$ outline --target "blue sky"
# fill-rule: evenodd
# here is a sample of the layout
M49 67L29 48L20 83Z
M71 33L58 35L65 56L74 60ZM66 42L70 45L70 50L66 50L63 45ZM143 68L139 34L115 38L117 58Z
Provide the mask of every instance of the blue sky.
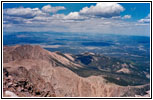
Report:
M4 3L3 6L3 16L4 14L3 22L4 32L25 31L38 31L42 32L47 31L68 32L77 32L90 33L111 34L140 35L144 35L149 36L150 30L150 4L148 3L106 3L103 2L99 3Z

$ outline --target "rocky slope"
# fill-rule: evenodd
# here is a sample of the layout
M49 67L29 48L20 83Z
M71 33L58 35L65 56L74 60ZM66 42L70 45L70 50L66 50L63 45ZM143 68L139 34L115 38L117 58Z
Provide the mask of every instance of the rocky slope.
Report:
M101 74L95 75L91 75L87 77L80 76L76 70L82 69L87 66L83 64L77 62L75 57L69 54L63 54L59 52L50 52L38 46L24 45L16 45L18 46L4 47L3 50L3 96L7 96L5 92L10 91L14 93L18 96L25 97L34 97L36 96L41 97L39 96L46 97L55 97L53 96L62 97L117 97L126 96L145 95L146 93L147 92L144 92L149 90L149 84L142 85L136 86L123 86L112 83L114 82L110 82Z

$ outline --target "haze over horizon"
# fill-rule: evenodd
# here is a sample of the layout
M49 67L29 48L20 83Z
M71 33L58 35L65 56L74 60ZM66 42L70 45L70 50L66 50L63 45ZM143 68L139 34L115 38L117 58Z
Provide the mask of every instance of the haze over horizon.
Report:
M85 33L92 33L92 34L96 33L103 34L103 33L108 34L132 35L143 36L149 36L150 34L150 3L120 3L101 2L97 3L12 3L3 3L3 31L5 35L8 32L12 33L15 32L24 32L22 31L29 32L53 32L51 31L60 32L67 32L74 33L72 32Z

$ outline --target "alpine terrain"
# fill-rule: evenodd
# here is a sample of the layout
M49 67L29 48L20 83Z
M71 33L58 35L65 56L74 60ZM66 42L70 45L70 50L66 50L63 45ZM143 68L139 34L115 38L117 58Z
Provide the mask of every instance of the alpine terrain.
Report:
M145 96L149 97L149 93L150 87L149 80L143 71L141 71L131 63L123 61L113 57L105 56L101 54L97 54L90 52L88 52L77 54L62 53L57 51L52 52L42 48L37 45L16 45L14 46L4 46L3 49L3 96L6 97L12 96L21 97L132 97Z

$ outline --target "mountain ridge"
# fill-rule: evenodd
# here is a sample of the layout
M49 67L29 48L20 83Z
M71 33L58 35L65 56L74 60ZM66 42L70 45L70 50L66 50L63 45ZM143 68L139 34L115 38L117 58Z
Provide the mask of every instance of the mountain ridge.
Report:
M137 86L122 86L109 81L104 77L100 74L98 75L91 75L87 77L83 77L78 74L75 70L83 69L87 67L83 64L80 64L80 62L76 62L76 58L72 56L74 55L68 54L63 54L59 52L50 52L46 50L41 48L40 46L22 45L18 45L16 46L8 47L4 47L3 50L4 55L3 58L4 63L3 64L3 73L4 75L3 80L3 84L5 88L3 86L3 90L9 90L15 93L19 96L55 96L62 97L66 96L71 97L89 97L87 96L94 97L110 97L129 96L142 95L146 94L145 91L149 89L149 84L144 85L144 84ZM28 80L28 84L33 84L30 86L35 87L31 93L27 88L27 86L19 85L16 87L21 88L21 87L24 89L18 89L13 85L19 83L20 81L20 77L19 80L17 78L21 76L25 79L24 82L25 84L27 79ZM40 80L38 79L42 80L41 84L49 84L48 87L51 87L50 90L45 90L46 86L41 88L34 83ZM28 73L27 76L32 76L30 75L37 76L38 74L37 80L32 81L31 78L33 77L24 77L24 76L21 70L17 71L15 71L19 69L23 69L25 71L24 72ZM12 77L13 81L9 78ZM139 89L135 91L133 89ZM130 93L127 91L133 91ZM7 81L10 79L12 81ZM16 83L13 82L14 79ZM140 92L140 90L142 91L144 92ZM127 94L128 93L128 95L124 95ZM42 91L39 90L41 89Z

